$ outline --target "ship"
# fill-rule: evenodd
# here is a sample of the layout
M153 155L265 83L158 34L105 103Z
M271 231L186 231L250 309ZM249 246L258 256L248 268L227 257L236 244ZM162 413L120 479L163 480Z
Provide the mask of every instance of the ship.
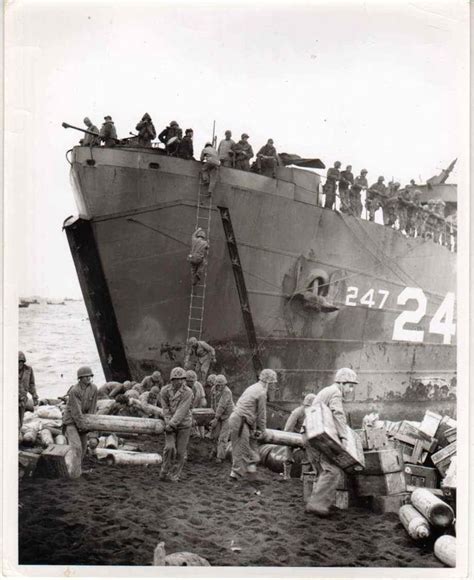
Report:
M72 147L67 156L78 213L63 222L106 379L117 381L139 379L157 367L165 374L184 360L187 338L193 333L216 348L215 372L224 372L237 395L253 381L261 366L277 370L279 385L273 407L276 413L292 409L305 393L314 392L331 383L336 369L348 366L356 371L360 381L348 405L355 418L375 409L382 417L420 420L427 408L442 414L456 415L456 254L452 227L444 245L423 237L408 237L396 229L322 207L321 177L315 169L326 167L319 159L307 160L292 156L270 176L221 166L216 188L208 203L210 246L200 314L190 308L193 292L188 257L192 234L202 217L201 163L169 156L160 148L140 148L129 142L117 147ZM447 183L447 172L419 187L424 201L438 197L446 202L446 215L456 213L457 185Z

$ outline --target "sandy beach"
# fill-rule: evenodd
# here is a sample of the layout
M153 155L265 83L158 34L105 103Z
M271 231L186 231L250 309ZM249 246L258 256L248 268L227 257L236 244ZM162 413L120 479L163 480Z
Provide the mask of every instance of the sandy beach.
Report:
M395 514L377 515L363 507L342 511L337 510L326 520L304 513L302 483L298 478L285 482L264 467L259 468L260 484L239 484L229 478L229 463L217 465L208 458L211 442L192 438L182 480L176 484L158 481L158 467L108 466L87 457L84 474L77 480L58 480L39 478L20 481L19 564L151 566L154 549L158 542L165 541L167 553L182 551L194 552L207 559L214 566L271 566L444 567L433 555L433 540L417 545L409 538ZM162 437L139 440L143 451L163 451Z

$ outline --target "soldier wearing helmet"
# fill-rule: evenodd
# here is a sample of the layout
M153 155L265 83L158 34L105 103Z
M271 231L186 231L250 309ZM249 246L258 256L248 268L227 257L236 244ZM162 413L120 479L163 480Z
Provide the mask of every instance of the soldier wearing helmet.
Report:
M21 428L28 399L28 393L30 393L33 399L34 406L37 406L39 401L38 396L36 391L34 373L32 367L26 364L26 359L25 354L20 350L18 354L19 368L19 381L18 385L19 393L19 428Z
M78 382L69 389L67 403L63 415L63 428L69 444L73 447L77 457L81 462L85 455L87 448L87 429L83 421L83 416L87 414L95 414L97 409L98 388L92 383L93 373L89 366L83 366L78 369L77 374ZM79 467L78 477L81 472Z
M187 350L184 363L185 368L190 368L193 358L196 362L195 369L199 380L205 383L211 364L216 362L215 353L215 349L203 340L199 340L195 337L190 337L187 344Z
M215 416L210 425L212 439L217 440L216 455L216 463L222 463L225 458L226 449L230 434L230 430L229 419L234 409L233 397L225 376L221 374L216 376L215 384L211 392L211 407L215 412Z
M305 448L308 460L319 477L314 484L312 493L304 510L322 516L328 515L329 511L335 500L336 489L340 478L341 472L340 468L331 462L331 460L322 453L307 445ZM347 421L343 406L343 397L350 393L358 381L356 373L350 368L341 368L336 373L334 383L324 388L318 393L313 401L312 406L323 403L331 410L338 435L343 445L347 441L348 429Z
M256 473L259 459L258 449L258 439L266 429L266 412L267 394L276 388L277 380L277 373L271 369L264 369L260 373L258 382L248 387L239 398L229 419L230 431L232 446L232 466L230 477L240 479L247 476L254 477Z
M135 387L139 392L141 394L151 390L155 386L160 389L164 386L164 382L160 371L156 370L150 375L145 377L140 384L135 386Z
M199 228L192 234L191 245L191 252L188 256L188 260L191 265L191 273L192 285L194 286L200 282L203 271L207 265L207 257L209 249L209 245L205 231L201 228Z
M211 399L211 393L213 388L215 384L216 376L218 376L214 374L210 374L207 378L204 383L204 388L206 399L209 405L210 405Z
M340 179L340 172L341 162L336 160L333 167L328 169L326 177L326 181L323 187L323 192L325 195L325 203L324 207L332 210L336 199L336 195L337 183Z
M178 121L173 120L158 136L159 141L160 141L165 145L166 151L169 156L176 156L179 148L180 143L182 139L182 130L177 122Z
M398 197L399 193L400 183L398 182L390 182L388 190L388 196L383 207L383 217L384 225L391 227L395 225L397 219L397 215L399 202Z
M362 169L359 176L355 178L354 183L351 188L349 193L349 197L350 213L356 217L361 218L362 208L361 193L363 189L368 189L367 173L368 173L366 169Z
M370 187L367 191L366 198L366 208L369 213L369 221L375 221L375 212L384 205L386 197L386 193L387 189L383 182L384 182L384 177L379 175L377 182Z
M293 410L287 420L284 427L284 431L291 432L300 433L304 424L306 408L310 407L316 395L309 392L304 398L302 404ZM290 474L291 464L294 463L293 449L289 447L286 447L285 455L283 480L290 480Z
M186 376L185 380L188 387L192 389L193 395L193 408L199 408L206 407L207 403L205 394L204 389L202 385L198 380L196 372L192 370L186 371Z
M163 453L163 461L160 473L160 479L166 481L178 481L185 462L192 424L192 411L193 395L192 390L185 384L186 372L182 367L174 367L170 375L170 383L161 390L161 402L165 426L165 445Z
M241 136L241 140L233 145L232 144L231 150L234 156L234 168L239 169L246 171L250 171L250 160L254 155L252 147L248 141L249 135L244 132Z

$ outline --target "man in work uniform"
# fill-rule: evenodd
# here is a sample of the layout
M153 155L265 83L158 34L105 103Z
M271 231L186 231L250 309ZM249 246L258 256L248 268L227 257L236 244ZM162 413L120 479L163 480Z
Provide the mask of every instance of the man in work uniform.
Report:
M118 387L122 387L122 383L115 381L110 381L105 383L100 387L98 389L98 400L107 399L111 399L111 393Z
M247 133L242 133L240 141L232 146L232 151L235 157L235 168L240 169L246 171L250 171L250 160L254 155L253 150L251 146L248 142L249 137Z
M336 161L333 168L329 168L327 172L326 181L323 187L323 192L325 195L325 203L324 207L330 209L334 209L334 206L336 198L337 181L339 181L340 177L340 171L341 163L340 161Z
M33 405L37 407L39 401L35 385L34 373L32 367L26 364L26 359L25 354L20 350L18 354L19 368L19 381L18 385L19 391L19 428L21 428L28 399L28 393L30 393L33 399Z
M87 447L87 431L83 423L83 416L87 414L95 414L97 407L98 389L92 382L93 374L90 367L85 366L79 368L77 372L78 382L68 391L68 400L63 415L63 428L69 444L74 450L79 460L83 459L86 453ZM80 476L80 469L77 475Z
M165 425L165 445L163 453L163 461L159 478L165 481L178 481L180 477L186 458L192 423L192 411L193 395L192 390L185 384L186 372L180 367L176 367L171 370L170 379L171 384L166 385L161 392L161 402Z
M354 176L352 172L352 166L348 165L345 170L340 172L339 186L340 204L340 211L349 214L350 212L349 188L353 186L354 182Z
M176 156L182 136L182 130L177 122L173 120L158 136L159 141L160 141L165 145L166 151L169 156Z
M193 408L202 408L207 406L207 403L204 389L202 385L198 380L196 372L192 370L187 370L185 380L188 387L192 389L193 395Z
M209 246L205 232L202 228L198 228L192 235L191 246L191 252L188 256L188 261L190 262L191 266L192 285L195 286L200 281L202 272L207 264L207 257Z
M334 504L337 486L341 475L341 469L337 466L323 453L307 444L306 449L307 457L317 475L317 479L314 484L312 492L304 511L323 516L328 515L330 507ZM343 397L351 392L354 385L358 384L357 375L352 369L342 368L337 371L334 384L324 388L318 393L313 401L312 406L323 402L331 410L338 435L343 445L347 440L347 432L348 428L347 421L343 406Z
M225 133L225 139L221 140L218 147L218 155L222 166L227 167L233 167L234 161L233 163L234 154L232 150L233 145L235 145L235 141L231 138L232 134L230 130L226 130Z
M305 419L305 412L306 408L310 407L316 395L310 393L305 396L303 400L303 404L297 407L292 411L285 424L284 431L291 432L300 433L302 429ZM290 447L286 447L286 458L283 464L284 468L284 473L283 478L288 481L291 477L290 474L291 464L294 463L294 450Z
M413 203L413 194L411 189L404 188L400 193L398 197L399 201L398 207L398 211L399 231L404 232L408 235L408 212L409 208Z
M188 347L185 358L184 364L185 368L189 368L191 356L197 357L196 372L199 378L203 382L205 383L211 364L216 362L215 355L215 349L203 340L199 340L195 337L190 337L188 341Z
M202 150L200 159L202 163L201 175L202 183L208 185L208 195L212 195L214 191L217 182L220 163L218 153L209 141Z
M145 113L142 118L140 122L136 125L136 129L138 132L138 145L142 147L151 147L151 143L156 137L156 131L151 118L149 114Z
M111 116L104 116L104 122L101 128L100 133L100 138L104 143L105 147L114 147L118 141L116 129L113 121Z
M430 199L427 204L426 210L425 233L425 237L429 239L434 239L435 235L435 231L438 224L438 217L436 213L436 202L434 199Z
M367 192L366 199L366 208L369 213L369 221L374 221L376 211L382 207L385 201L386 191L386 187L383 182L384 182L384 177L379 175L377 182L370 187Z
M362 169L360 175L354 179L354 183L351 188L349 194L349 199L351 214L359 218L361 217L362 211L361 191L368 188L368 182L366 177L367 173L368 173L366 169Z
M160 390L164 386L164 382L161 373L158 371L154 371L150 376L146 376L139 385L136 385L135 388L140 394L149 391L154 387L158 387Z
M407 234L412 237L415 237L418 221L418 215L421 209L421 191L417 189L412 191L412 197L411 202L407 209Z
M177 156L181 158L190 160L194 159L193 136L193 129L188 128L185 132L185 135L178 147Z
M91 121L88 117L85 117L83 121L86 126L88 132L97 134L95 136L88 133L85 133L83 138L79 141L80 145L85 146L100 146L101 141L99 135L99 130Z
M445 208L446 204L442 199L435 200L434 209L435 213L438 217L437 222L435 227L434 242L436 243L440 243L444 245L446 236Z
M279 163L278 155L272 139L268 139L267 143L258 151L257 156L257 164L258 172L271 177L275 178L276 172L276 168Z
M396 222L398 216L399 196L399 192L400 182L394 182L389 183L388 196L383 207L383 215L384 225L390 227L394 226Z
M226 377L223 375L217 375L214 386L211 393L211 407L215 412L215 416L210 425L212 439L217 440L216 459L216 463L222 463L225 458L226 449L230 434L230 430L229 419L234 409L232 392L228 386Z
M253 477L256 473L259 460L258 447L258 439L264 432L266 428L266 412L267 392L275 389L277 382L277 375L275 371L270 369L264 369L260 373L258 382L248 387L239 398L229 419L231 441L232 445L232 466L230 477L234 479L240 479L249 475Z
M215 384L216 378L217 375L213 374L209 374L204 382L204 389L207 402L210 404L212 390Z

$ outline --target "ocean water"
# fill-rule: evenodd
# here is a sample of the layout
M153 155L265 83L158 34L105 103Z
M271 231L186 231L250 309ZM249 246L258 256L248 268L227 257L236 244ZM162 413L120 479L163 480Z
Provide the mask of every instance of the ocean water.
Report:
M77 381L76 372L80 366L87 365L92 368L94 375L94 383L98 386L102 385L105 381L87 312L84 302L80 301L66 301L64 305L30 304L28 308L19 308L19 349L24 351L28 362L34 369L37 390L40 397L54 397L64 395L70 386Z

